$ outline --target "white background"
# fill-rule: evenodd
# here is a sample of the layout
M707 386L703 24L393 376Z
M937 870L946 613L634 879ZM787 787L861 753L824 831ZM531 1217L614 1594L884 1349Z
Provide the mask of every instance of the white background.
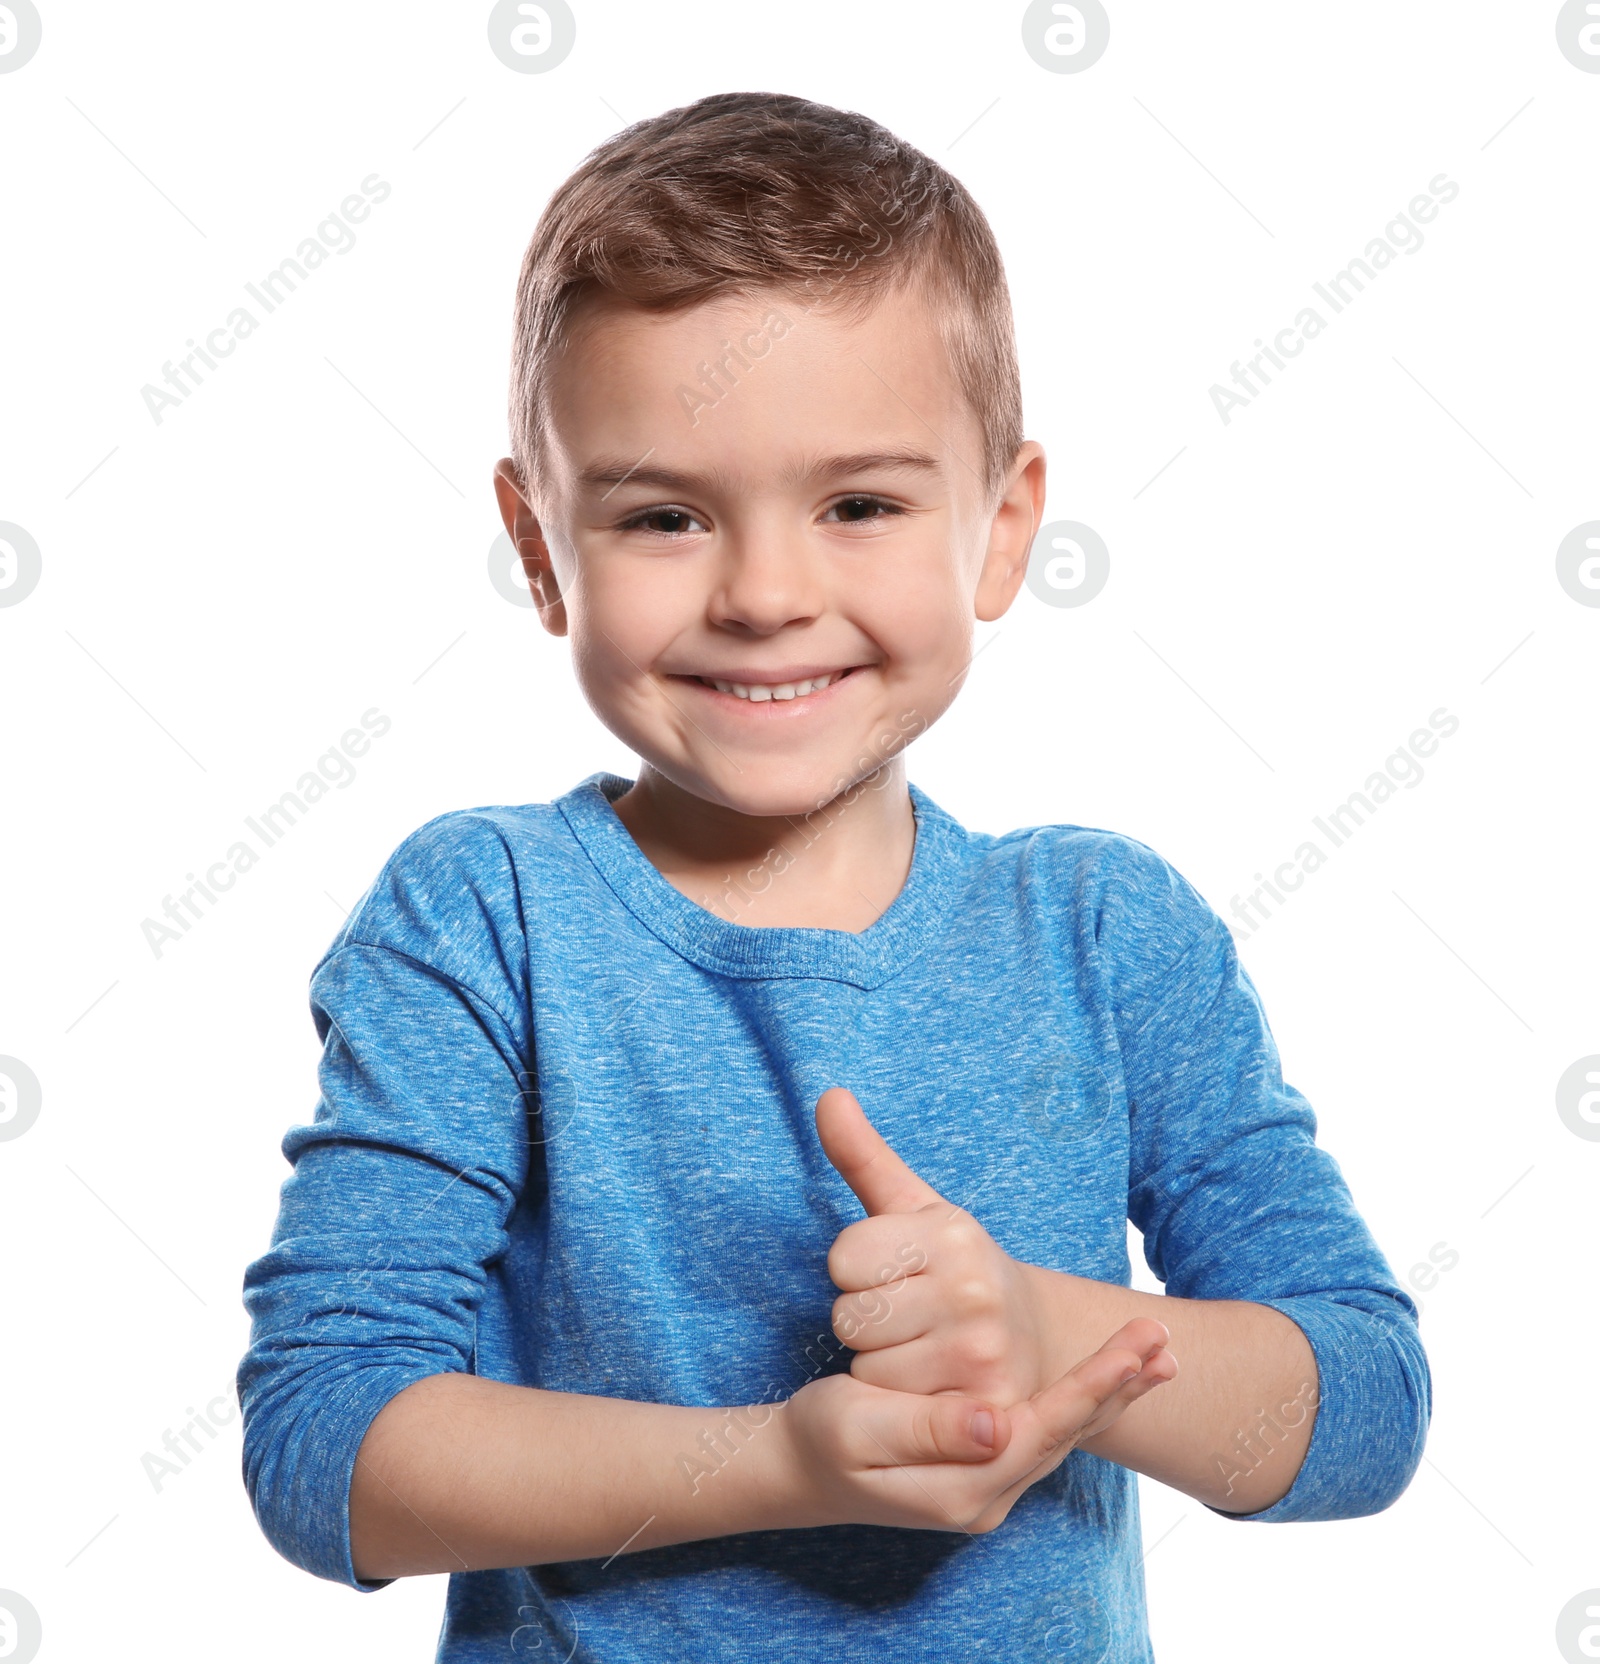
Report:
M1554 1659L1557 1612L1600 1579L1595 1533L1593 1197L1600 1150L1557 1117L1556 1080L1600 1044L1595 967L1595 667L1600 618L1556 583L1556 545L1600 510L1595 304L1600 83L1556 50L1554 4L1112 5L1110 50L1082 74L1048 74L1022 49L1021 6L887 2L719 8L582 0L572 55L550 74L513 74L487 48L487 5L121 6L47 3L37 58L0 82L0 519L24 526L43 551L38 589L0 614L4 872L0 1045L42 1081L39 1121L0 1149L4 1455L0 1580L43 1614L43 1658L431 1659L445 1580L423 1578L362 1597L291 1568L258 1535L240 1479L238 1421L157 1493L140 1464L190 1407L227 1393L246 1338L240 1275L267 1243L285 1167L277 1143L316 1103L308 972L393 846L444 809L553 798L596 768L635 769L577 696L565 648L489 584L513 286L521 253L552 187L621 124L717 90L781 90L867 111L954 170L993 220L1016 302L1028 431L1051 458L1048 517L1089 523L1112 552L1105 592L1076 610L1020 596L950 715L911 752L910 776L960 819L985 831L1059 820L1113 828L1151 843L1224 913L1442 706L1460 729L1240 950L1263 995L1285 1062L1399 1276L1443 1243L1457 1259L1420 1298L1437 1399L1427 1457L1403 1499L1374 1519L1272 1528L1226 1523L1182 1495L1142 1480L1152 1635L1161 1660ZM374 171L393 187L358 233L159 426L139 394ZM393 730L179 942L155 957L140 926L375 705ZM1222 423L1208 394L1443 171L1460 195L1252 404Z

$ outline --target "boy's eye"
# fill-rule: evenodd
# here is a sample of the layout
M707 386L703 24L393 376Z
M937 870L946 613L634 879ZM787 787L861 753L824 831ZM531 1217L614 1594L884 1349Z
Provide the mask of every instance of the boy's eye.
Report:
M864 494L854 494L841 499L832 506L831 512L837 511L844 523L855 523L902 513L898 506L878 497Z
M677 539L696 529L706 529L690 511L670 506L642 510L621 522L619 529L626 531L638 530L663 539ZM824 518L836 517L839 523L861 523L903 513L900 507L880 497L858 493L844 497L831 505Z
M660 507L642 511L621 523L621 530L644 530L663 537L678 537L687 532L691 526L698 523L689 511L671 507Z

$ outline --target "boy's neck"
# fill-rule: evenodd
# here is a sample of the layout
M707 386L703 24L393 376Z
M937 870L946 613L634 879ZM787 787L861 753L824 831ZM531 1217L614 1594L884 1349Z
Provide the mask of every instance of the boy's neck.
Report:
M612 804L617 816L651 864L686 898L732 923L769 928L810 927L860 932L872 925L900 894L910 870L915 840L915 819L901 757L848 792L810 812L781 816L750 816L693 794L642 762L636 783Z

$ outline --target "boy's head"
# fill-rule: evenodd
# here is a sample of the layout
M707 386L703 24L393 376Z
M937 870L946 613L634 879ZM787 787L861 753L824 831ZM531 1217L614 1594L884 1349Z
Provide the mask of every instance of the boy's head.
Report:
M960 184L923 154L866 118L784 95L727 93L634 125L596 150L550 199L523 262L517 293L510 418L514 454L496 468L501 508L549 630L573 634L575 670L596 714L655 771L684 790L747 815L805 814L878 771L950 704L971 654L972 619L1000 617L1018 590L1043 503L1043 452L1022 440L1016 355L1003 268L986 219ZM824 690L798 692L819 674L834 678Z

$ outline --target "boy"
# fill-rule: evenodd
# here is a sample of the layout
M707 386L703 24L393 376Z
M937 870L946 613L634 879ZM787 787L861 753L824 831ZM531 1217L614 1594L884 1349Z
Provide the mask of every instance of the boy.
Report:
M1337 1519L1388 1507L1419 1463L1432 1390L1411 1301L1395 1282L1292 1087L1226 928L1177 871L1136 840L1070 825L970 834L905 778L903 748L953 700L970 658L973 619L998 619L1018 593L1044 503L1044 455L1025 441L1004 271L985 219L959 183L870 120L783 95L721 95L637 124L599 148L555 194L533 236L517 287L512 443L494 486L547 630L568 636L585 698L641 760L637 781L597 773L553 802L457 811L428 822L396 850L312 976L313 1017L325 1046L316 1123L294 1129L274 1246L246 1274L254 1337L241 1369L246 1481L264 1531L298 1565L363 1590L412 1573L452 1571L440 1659L745 1660L755 1656L1148 1660L1135 1472L1254 1520ZM1124 1217L1136 1223L1165 1296L1129 1290Z

